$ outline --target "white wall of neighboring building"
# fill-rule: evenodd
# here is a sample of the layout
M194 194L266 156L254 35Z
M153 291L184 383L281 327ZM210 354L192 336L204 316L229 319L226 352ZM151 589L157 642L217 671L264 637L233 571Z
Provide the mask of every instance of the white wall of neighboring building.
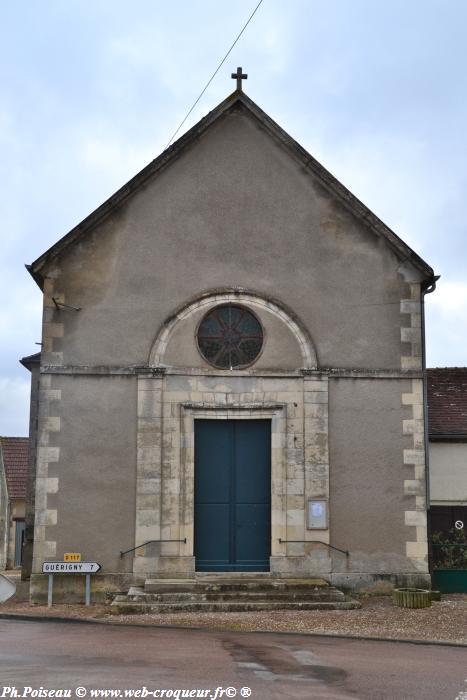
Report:
M430 471L430 500L432 505L467 505L467 442L441 442L430 442L429 449Z

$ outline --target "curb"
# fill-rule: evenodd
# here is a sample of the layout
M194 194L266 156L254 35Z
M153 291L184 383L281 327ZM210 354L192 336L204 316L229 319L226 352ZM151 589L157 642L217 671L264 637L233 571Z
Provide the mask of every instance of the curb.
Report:
M333 633L284 631L258 630L250 631L212 628L208 627L201 627L174 625L144 624L135 622L127 623L110 620L106 620L83 618L71 618L60 616L45 616L10 613L0 613L0 620L12 620L43 623L47 622L81 624L87 625L94 624L119 627L131 627L160 630L165 629L189 631L199 631L219 634L223 633L249 635L254 634L300 636L329 639L344 639L360 641L387 642L402 644L411 644L427 646L439 646L459 648L467 648L467 643L436 640L402 639L398 638L363 636Z

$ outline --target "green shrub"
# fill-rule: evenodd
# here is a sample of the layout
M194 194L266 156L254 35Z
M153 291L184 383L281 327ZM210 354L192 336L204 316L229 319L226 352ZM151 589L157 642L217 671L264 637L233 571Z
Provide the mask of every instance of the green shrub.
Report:
M460 530L454 528L447 532L440 531L432 533L433 565L435 569L467 569L467 536L464 529Z

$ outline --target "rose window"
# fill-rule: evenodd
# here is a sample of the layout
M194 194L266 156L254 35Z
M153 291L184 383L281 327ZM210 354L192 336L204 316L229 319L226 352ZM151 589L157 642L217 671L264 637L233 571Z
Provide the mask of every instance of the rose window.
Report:
M246 308L231 304L216 307L207 313L198 327L197 340L200 352L207 362L219 369L237 369L249 366L256 360L262 348L263 342L263 332L261 324L254 314Z

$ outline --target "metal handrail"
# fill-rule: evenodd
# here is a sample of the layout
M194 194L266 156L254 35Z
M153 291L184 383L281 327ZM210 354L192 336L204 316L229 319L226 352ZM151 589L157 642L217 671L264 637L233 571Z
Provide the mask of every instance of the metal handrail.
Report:
M284 540L280 538L278 540L280 544L289 543L316 543L321 544L329 548L340 552L348 556L350 555L350 551L341 549L322 541L316 540Z
M121 559L125 554L132 552L149 544L156 543L182 543L186 544L187 541L185 537L184 539L174 540L168 540L164 539L156 540L151 540L130 549L124 551L120 551L120 555Z

